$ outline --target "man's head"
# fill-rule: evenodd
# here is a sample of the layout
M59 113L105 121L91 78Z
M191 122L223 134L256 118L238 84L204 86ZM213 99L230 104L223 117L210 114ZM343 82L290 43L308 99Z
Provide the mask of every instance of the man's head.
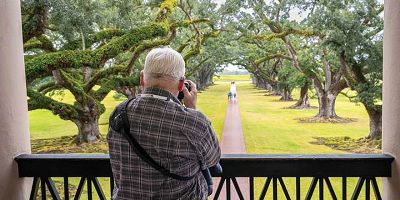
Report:
M141 85L145 87L158 87L167 90L176 95L177 95L178 91L182 90L183 85L184 81L185 67L185 63L181 54L171 48L167 47L163 47L161 48L156 48L150 51L146 57L144 69L141 73Z

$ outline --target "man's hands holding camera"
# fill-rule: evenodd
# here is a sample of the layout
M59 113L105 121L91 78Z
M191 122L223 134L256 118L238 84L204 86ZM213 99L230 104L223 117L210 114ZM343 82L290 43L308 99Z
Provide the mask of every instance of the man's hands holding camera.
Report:
M196 85L193 81L189 80L187 80L186 79L185 84L187 83L189 84L190 92L189 90L186 86L186 84L182 91L184 95L183 102L185 106L189 108L196 109L197 99L197 90Z

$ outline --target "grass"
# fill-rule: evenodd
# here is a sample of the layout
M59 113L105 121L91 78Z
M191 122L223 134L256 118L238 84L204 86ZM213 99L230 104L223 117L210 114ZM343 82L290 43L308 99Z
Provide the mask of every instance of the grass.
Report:
M197 104L198 110L205 114L210 120L218 138L221 138L222 130L224 125L224 121L225 117L227 104L226 95L229 89L229 82L217 81L214 85L199 93L198 92L198 97Z
M307 109L303 110L291 109L283 109L295 103L295 101L287 102L277 101L281 97L275 96L268 96L266 91L257 88L248 81L246 82L238 82L237 87L241 117L244 133L246 147L247 153L264 154L341 154L349 152L334 149L325 145L318 145L316 137L346 137L354 141L368 135L368 116L364 108L351 102L345 96L339 96L336 103L336 112L341 117L346 118L357 119L355 121L347 123L300 123L298 119L314 117L318 111L317 109ZM341 179L332 177L331 181L338 197L341 195ZM259 194L266 178L255 178L255 195ZM302 178L302 197L303 199L312 179ZM295 178L284 178L286 187L291 188L295 187ZM348 192L353 191L356 179L348 179ZM317 99L311 99L312 106L318 106ZM271 191L269 190L266 199L272 199ZM313 196L313 200L319 196L317 189ZM289 189L291 197L295 195L293 189ZM326 192L326 199L330 199L328 192ZM283 198L283 192L278 195ZM298 93L292 93L297 97ZM361 195L366 194L363 191Z
M35 139L31 140L31 146L32 152L37 153L108 153L108 146L105 137L100 138L99 140L93 143L89 144L88 143L79 145L79 146L74 143L75 136L60 136L62 137L51 138L39 139Z
M331 148L345 151L355 153L382 153L381 149L382 144L382 140L380 139L360 138L356 139L352 138L345 136L347 137L315 137L316 141L311 143L316 144L325 145L331 147Z
M219 76L215 76L213 80L216 81L228 82L233 81L247 81L251 79L250 75L221 75Z
M347 118L356 118L356 122L330 124L332 123L299 123L297 118L305 118L315 116L318 109L307 109L303 110L291 109L282 109L295 103L294 101L288 102L284 102L278 101L279 97L275 96L268 96L265 90L257 89L249 82L238 82L237 86L240 110L247 150L250 153L316 153L344 153L346 152L334 150L326 146L311 144L310 142L315 141L314 137L328 137L347 136L353 138L365 137L368 133L368 116L363 107L354 104L350 102L343 96L338 96L336 107L336 111L339 116ZM316 99L311 99L311 105L318 105Z
M49 111L48 110L38 109L40 110L29 111L30 133L31 139L42 139L76 135L78 130L74 123L70 121L63 120ZM217 135L221 136L223 125L223 121L225 117L225 112L227 103L225 100L226 87L228 87L228 82L218 82L212 86L213 90L206 89L198 94L197 106L199 110L206 114L212 123ZM113 109L123 100L116 100L113 98L114 92L112 92L101 102L106 106L106 111L101 116L99 120L100 127L100 131L103 137L106 135L108 128L108 119ZM66 91L63 97L55 96L54 98L66 103L72 104L74 102L74 98L72 94Z
M73 122L64 120L53 114L48 110L39 109L39 110L30 111L29 114L30 131L31 139L38 139L51 138L65 136L72 136L77 134L77 128ZM107 132L108 126L108 120L109 116L113 110L121 101L118 101L113 98L114 92L112 92L101 102L106 106L106 111L101 116L99 120L100 127L100 131L104 136ZM58 100L62 100L62 102L71 104L74 102L74 98L72 94L66 91L64 97L58 96L52 97Z

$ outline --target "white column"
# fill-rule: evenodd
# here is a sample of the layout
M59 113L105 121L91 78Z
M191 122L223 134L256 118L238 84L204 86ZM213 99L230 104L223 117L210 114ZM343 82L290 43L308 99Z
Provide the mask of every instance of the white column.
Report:
M30 141L28 121L28 115L25 76L23 54L23 50L20 2L19 0L0 0L0 199L15 200L29 199L29 193L32 182L30 178L18 178L17 164L12 159L17 155L23 153L30 153Z
M400 199L400 58L400 1L396 0L385 0L384 23L384 48L383 91L383 137L382 142L383 148L383 152L391 155L395 157L395 161L392 165L392 178L383 178L383 192L382 190L383 199L388 200L395 200Z

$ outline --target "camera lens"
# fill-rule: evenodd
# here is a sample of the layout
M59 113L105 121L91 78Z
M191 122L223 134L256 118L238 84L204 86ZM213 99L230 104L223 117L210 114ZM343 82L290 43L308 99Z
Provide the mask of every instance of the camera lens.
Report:
M190 93L191 89L190 84L187 82L183 83L185 84L185 86L188 90Z

